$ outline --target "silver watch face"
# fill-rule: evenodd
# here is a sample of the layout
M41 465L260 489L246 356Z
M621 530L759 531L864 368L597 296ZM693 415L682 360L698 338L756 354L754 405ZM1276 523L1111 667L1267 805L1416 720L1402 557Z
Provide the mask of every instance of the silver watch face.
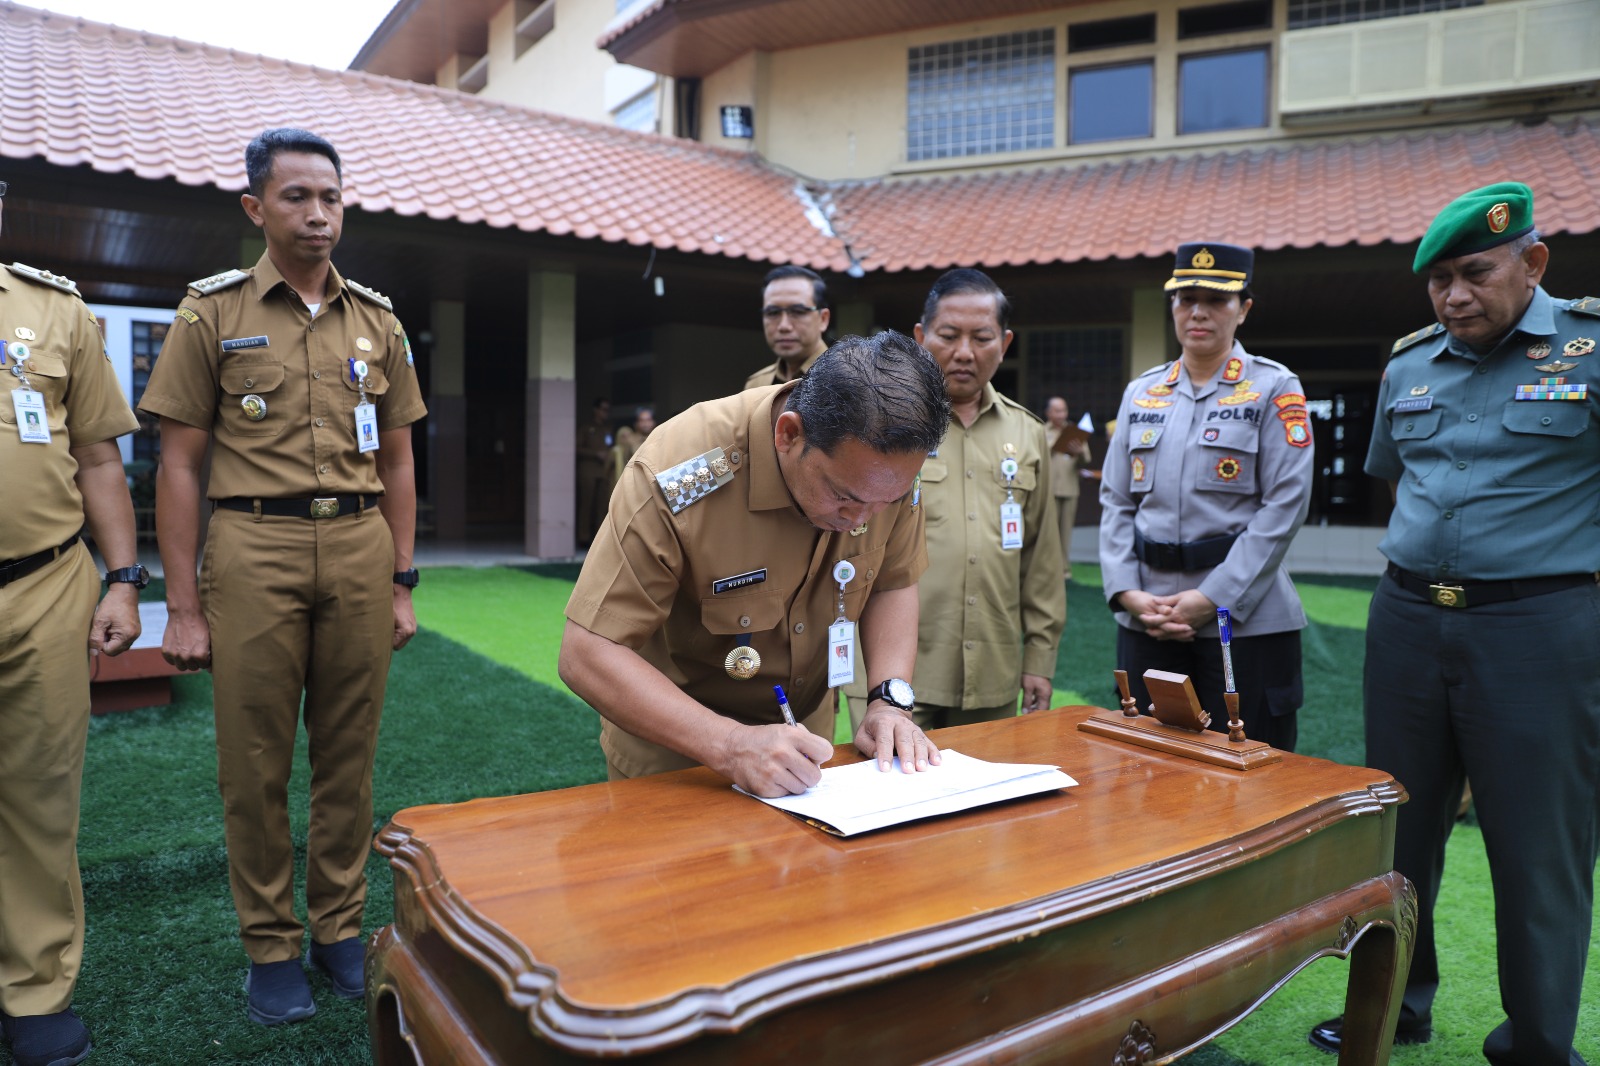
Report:
M914 704L914 691L911 685L902 679L895 678L887 681L885 690L890 702L902 708L911 708Z

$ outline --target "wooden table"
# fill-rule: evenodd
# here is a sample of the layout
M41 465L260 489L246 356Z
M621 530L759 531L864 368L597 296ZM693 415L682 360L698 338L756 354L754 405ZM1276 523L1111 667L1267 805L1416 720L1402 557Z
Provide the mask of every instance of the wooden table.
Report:
M631 1056L652 1063L1087 1063L1125 1066L1171 1061L1228 1028L1308 962L1328 954L1351 958L1342 1064L1386 1062L1417 915L1412 887L1391 868L1395 813L1404 791L1379 772L1296 756L1245 772L1216 768L1080 732L1088 708L1067 708L1014 720L935 732L940 744L987 760L1060 763L1079 787L848 839L836 839L738 793L707 769L536 794L400 811L375 843L395 871L395 923L377 932L368 954L368 1009L376 1064L553 1063Z

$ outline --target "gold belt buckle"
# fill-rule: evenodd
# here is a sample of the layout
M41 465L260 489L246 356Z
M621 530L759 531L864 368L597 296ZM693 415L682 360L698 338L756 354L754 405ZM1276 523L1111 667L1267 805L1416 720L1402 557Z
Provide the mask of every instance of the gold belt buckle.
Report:
M310 506L310 513L313 518L325 518L336 517L339 512L339 503L337 498L314 498Z
M1440 584L1430 584L1429 589L1430 599L1433 604L1444 607L1460 608L1467 605L1463 587Z

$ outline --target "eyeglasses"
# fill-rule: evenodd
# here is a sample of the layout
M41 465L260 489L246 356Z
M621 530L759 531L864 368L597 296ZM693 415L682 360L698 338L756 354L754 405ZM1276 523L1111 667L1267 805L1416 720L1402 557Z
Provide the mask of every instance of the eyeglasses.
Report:
M802 305L792 305L790 306L767 306L763 308L762 315L766 320L775 322L781 319L786 315L792 319L800 319L817 311L818 307Z

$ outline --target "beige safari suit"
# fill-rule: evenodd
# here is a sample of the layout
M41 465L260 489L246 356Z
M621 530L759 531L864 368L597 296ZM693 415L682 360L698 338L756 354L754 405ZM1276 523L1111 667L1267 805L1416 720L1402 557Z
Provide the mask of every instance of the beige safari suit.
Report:
M612 438L603 426L595 425L592 421L578 428L575 440L577 491L577 511L576 534L580 544L592 541L604 512L610 487L609 467Z
M302 694L312 770L306 899L313 938L324 944L360 934L366 886L363 869L372 831L371 771L392 646L394 543L376 508L329 519L263 516L217 508L211 515L200 579L200 596L211 632L218 762L233 895L246 951L255 963L282 961L299 956L304 930L293 909L293 853L285 797ZM331 268L327 293L315 319L265 254L243 282L203 295L193 288L179 309L140 406L146 412L207 430L214 438L208 497L296 498L382 493L374 453L358 452L353 415L361 396L348 368L351 358L369 363L366 395L376 407L379 431L406 426L426 414L403 330L390 310L352 288ZM241 405L250 394L266 401L266 417L252 422ZM222 352L221 341L263 337L268 343Z
M0 1010L15 1017L53 1014L69 1006L82 960L84 928L83 903L76 852L81 781L90 704L89 632L100 586L99 570L81 540L43 567L0 588ZM18 361L8 352L0 375L0 562L12 562L61 545L84 525L85 513L70 449L112 439L138 428L104 348L94 317L77 295L0 267L0 344L19 344L18 329L32 333L26 367L29 385L44 396L50 443L22 443L10 393L23 384L11 371Z
M1091 462L1092 452L1089 444L1085 442L1086 451L1082 457L1064 453L1049 452L1050 488L1059 508L1059 534L1063 564L1063 577L1070 576L1070 558L1071 542L1080 492L1079 462ZM1052 426L1046 425L1047 444L1053 448L1062 431Z
M851 560L858 573L845 592L846 617L858 622L871 591L912 586L927 566L920 509L913 511L909 495L872 518L860 536L814 528L797 507L780 472L772 427L772 405L783 403L790 386L748 391L698 405L655 429L627 467L567 607L566 616L582 627L635 650L686 694L719 713L746 725L782 722L771 687L783 684L794 708L816 707L827 690L828 627L836 615L838 587L831 574L838 560ZM731 464L732 480L673 514L655 476L718 447ZM627 733L606 721L600 738L613 776L629 777L689 767L693 761ZM725 673L725 656L741 643L751 645L763 659L759 675L742 682ZM717 594L712 586L720 579L765 570L765 580ZM829 707L802 720L807 729L831 740L833 717Z
M785 383L778 376L780 363L776 360L752 374L746 379L743 389L747 390ZM801 367L799 373L804 376L823 353L819 353L804 362Z

